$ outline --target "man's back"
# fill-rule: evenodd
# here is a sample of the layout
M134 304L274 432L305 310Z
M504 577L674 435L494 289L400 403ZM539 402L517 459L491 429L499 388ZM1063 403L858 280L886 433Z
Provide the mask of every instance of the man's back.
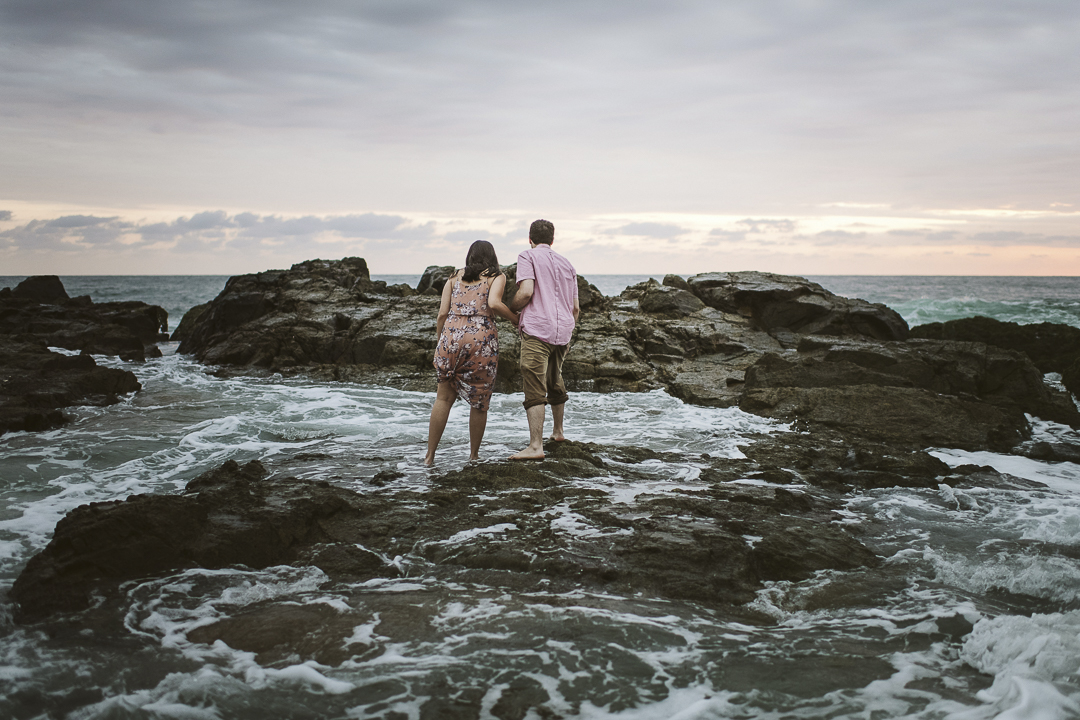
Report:
M569 343L575 324L573 311L578 294L576 270L568 260L552 250L551 245L539 244L537 246L519 254L516 279L518 283L532 279L534 284L532 301L521 311L520 329L527 334L554 345L565 345Z

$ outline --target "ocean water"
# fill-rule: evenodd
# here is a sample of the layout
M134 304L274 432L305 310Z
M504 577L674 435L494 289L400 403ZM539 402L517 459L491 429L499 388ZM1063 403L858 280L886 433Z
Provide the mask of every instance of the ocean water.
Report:
M321 570L292 568L195 570L125 586L127 614L117 630L52 633L12 623L6 592L30 556L46 545L57 521L77 505L143 493L171 493L227 459L262 460L276 473L327 480L364 493L426 486L429 475L419 466L433 394L281 377L219 378L163 342L164 357L139 364L98 356L99 363L134 371L145 389L112 407L69 409L73 424L47 433L14 433L0 437L0 718L389 718L475 717L431 710L431 699L459 694L479 700L480 717L621 719L804 718L1074 718L1080 716L1080 466L943 447L933 452L946 463L989 465L1015 479L1008 487L875 490L847 495L843 522L886 561L877 569L821 573L807 581L770 583L751 604L774 623L754 623L693 603L589 593L557 597L437 579L418 558L399 557L407 576L326 589ZM575 439L611 445L635 445L682 454L685 460L657 466L654 479L634 483L589 479L614 504L701 486L695 456L737 457L748 436L792 431L783 425L732 409L699 408L656 391L644 394L575 394L565 416ZM836 292L887 302L912 322L947 319L965 307L1023 323L1076 315L1077 283L1051 278L812 278ZM311 661L260 665L252 654L188 641L189 630L270 602L286 602L325 609L340 621L333 627L356 653L338 666ZM96 300L145 299L168 308L173 327L186 308L215 296L226 278L63 278L70 295L89 294ZM501 458L521 446L527 434L520 393L494 397L482 458ZM440 451L441 466L459 467L467 457L467 411L454 407ZM552 522L553 534L602 533L567 507ZM502 699L523 689L547 695L542 710L517 713ZM1075 430L1033 418L1037 438L1080 444ZM610 295L643 276L589 278ZM386 468L403 473L392 485L375 488L367 481ZM482 532L493 539L513 529L494 521ZM424 627L424 633L400 634L404 624Z

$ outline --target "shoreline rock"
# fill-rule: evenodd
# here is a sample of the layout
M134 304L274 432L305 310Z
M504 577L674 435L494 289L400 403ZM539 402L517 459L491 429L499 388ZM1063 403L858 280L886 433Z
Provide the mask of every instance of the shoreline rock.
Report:
M612 504L607 493L576 482L583 477L655 478L654 452L625 447L608 454L597 446L569 441L548 446L549 461L529 467L509 462L482 463L434 475L428 490L359 493L324 482L274 476L256 460L241 466L232 460L194 479L179 495L135 495L125 500L79 506L58 523L50 544L30 560L10 591L19 623L89 609L94 597L111 596L122 582L160 576L188 568L263 567L284 564L319 567L334 582L355 582L377 577L397 577L403 570L388 558L415 556L427 573L517 589L547 587L583 588L737 606L752 600L765 581L806 579L819 570L877 566L879 558L833 522L842 502L828 492L728 484L756 462L717 459L698 489L659 496L643 495L629 504ZM567 509L597 529L591 533L553 533L553 526ZM506 531L490 532L494 516Z
M61 409L79 405L102 406L119 402L121 395L141 390L141 386L133 373L123 370L99 367L90 354L66 355L50 351L44 342L33 336L0 336L0 436L8 432L39 432L62 426L69 421Z
M1023 325L980 316L937 323L930 323L912 328L912 337L943 340L974 341L1025 353L1042 373L1056 372L1062 375L1062 382L1069 391L1080 398L1080 328L1054 323L1042 323Z
M94 303L88 295L70 299L57 276L31 276L14 288L0 288L0 336L34 336L50 346L102 355L114 355L128 361L140 361L161 355L156 343L168 339L168 314L163 308L138 301Z

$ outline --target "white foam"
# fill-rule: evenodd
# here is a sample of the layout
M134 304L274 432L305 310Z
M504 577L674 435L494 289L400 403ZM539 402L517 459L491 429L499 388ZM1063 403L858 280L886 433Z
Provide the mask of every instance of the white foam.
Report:
M1007 455L985 451L966 451L954 449L939 449L928 452L952 467L969 464L989 466L1002 473L1042 483L1055 490L1067 493L1080 493L1080 466L1070 462L1052 463L1019 456Z
M580 538L596 538L600 537L633 534L633 528L600 528L578 513L572 511L567 503L562 503L550 509L556 515L550 522L551 529L556 532Z
M503 523L481 528L475 528L458 532L443 542L446 544L459 544L468 542L479 537L488 536L493 537L498 535L502 535L510 531L519 529L517 525L513 523Z
M1080 612L1070 612L1047 615L1009 616L980 620L965 641L961 653L963 660L980 671L995 676L993 686L979 693L979 699L988 705L986 709L999 720L1057 720L1080 715L1080 695L1074 686L1068 694L1062 693L1054 683L1074 682L1080 670ZM972 712L971 717L986 717Z

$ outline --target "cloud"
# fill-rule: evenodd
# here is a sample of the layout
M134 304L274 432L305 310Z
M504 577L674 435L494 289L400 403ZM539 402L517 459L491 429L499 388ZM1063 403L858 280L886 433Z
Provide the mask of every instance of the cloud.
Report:
M747 226L747 232L756 233L776 232L787 233L795 232L796 223L789 219L752 219L748 218L739 221L737 224Z
M817 233L810 237L815 244L820 245L832 245L857 244L863 244L870 234L864 232L855 233L842 230L830 230Z
M719 228L713 228L709 234L711 238L716 238L722 242L740 242L746 239L747 231L736 231L726 230Z
M12 211L4 210L0 210L0 222L12 220L13 216Z
M165 244L179 252L187 252L227 248L240 249L289 244L295 247L316 246L321 242L360 240L410 242L434 237L434 225L430 223L416 225L403 216L369 213L357 215L284 217L249 213L230 215L223 211L205 211L166 222L136 223L109 217L74 215L48 220L36 220L0 233L0 237L19 247L40 250L75 251L84 245L112 246L116 249Z
M605 232L612 235L623 235L661 239L669 239L678 237L690 231L674 224L649 222L635 222Z

